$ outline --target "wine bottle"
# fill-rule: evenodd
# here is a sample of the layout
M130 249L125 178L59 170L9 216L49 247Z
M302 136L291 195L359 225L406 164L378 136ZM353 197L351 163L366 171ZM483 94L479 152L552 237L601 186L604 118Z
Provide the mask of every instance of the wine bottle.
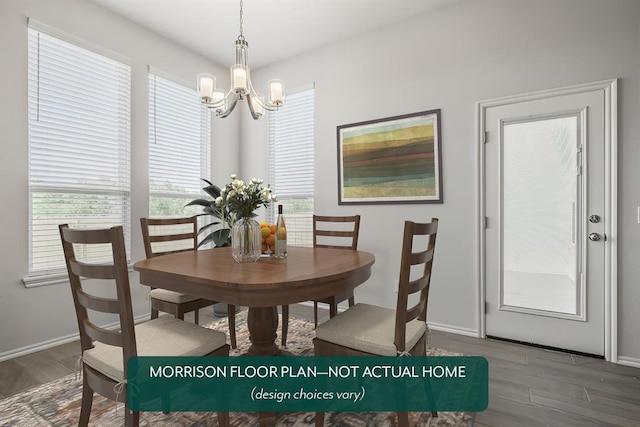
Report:
M287 258L287 235L285 221L283 213L283 208L282 204L278 204L278 214L276 223L275 242L275 251L274 256L277 258Z

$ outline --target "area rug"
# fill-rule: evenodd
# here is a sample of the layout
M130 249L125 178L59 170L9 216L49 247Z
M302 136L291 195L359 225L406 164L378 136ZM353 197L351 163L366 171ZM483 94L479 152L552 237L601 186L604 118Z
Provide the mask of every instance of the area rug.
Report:
M81 403L81 382L74 375L70 375L0 401L0 427L77 426ZM140 426L201 427L217 426L217 413L183 412L166 414L158 412L143 412L140 416ZM383 412L377 413L326 413L325 426L363 427L368 426L392 427L397 425L395 414ZM290 317L287 344L286 349L297 355L312 355L313 322ZM89 426L111 427L123 425L123 405L112 402L96 394L94 398ZM410 413L410 424L420 426L473 426L474 414L465 412L441 412L437 418L432 418L430 413ZM306 412L278 414L276 426L288 426L299 427L314 426L315 413ZM237 340L239 348L230 353L236 355L248 349L249 343L246 322L246 310L237 314L236 319ZM257 414L231 412L230 417L230 425L236 427L258 427L259 423ZM207 326L228 333L227 321L225 317ZM429 348L429 355L449 355L453 354L439 349Z

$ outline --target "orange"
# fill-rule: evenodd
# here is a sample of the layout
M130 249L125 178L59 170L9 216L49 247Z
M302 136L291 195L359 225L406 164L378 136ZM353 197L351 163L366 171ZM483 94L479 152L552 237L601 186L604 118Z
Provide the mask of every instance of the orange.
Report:
M274 224L270 226L271 233L274 234L276 230L276 225Z
M271 231L269 227L264 227L262 228L261 229L261 234L262 238L264 238L268 237L271 233Z
M261 252L263 253L266 253L267 249L267 246L263 241L262 246Z
M260 228L269 227L269 223L267 222L260 222Z
M265 240L265 243L270 246L273 245L275 245L275 236L274 234L270 234Z

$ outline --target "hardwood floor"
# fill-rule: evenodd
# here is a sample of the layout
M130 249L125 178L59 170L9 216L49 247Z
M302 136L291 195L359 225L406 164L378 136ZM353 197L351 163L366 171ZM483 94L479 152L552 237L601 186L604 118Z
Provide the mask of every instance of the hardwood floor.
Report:
M475 426L640 426L640 369L613 364L597 358L576 355L490 339L486 340L432 331L430 345L469 355L483 355L489 362L489 408L475 416Z
M80 348L79 341L76 341L38 352L6 361L0 363L0 399L5 398L58 378L74 373L80 354ZM296 304L290 306L290 316L313 320L313 308ZM213 314L212 308L208 307L200 310L199 315L199 323L205 325L217 319ZM327 310L320 309L319 314L319 320L323 321L329 318ZM193 313L188 313L184 316L186 321L193 322ZM2 417L0 413L0 426L2 426ZM278 331L280 334L280 325Z
M430 345L467 355L482 355L489 360L489 409L475 415L475 426L640 426L640 369L611 364L600 359L580 356L494 340L484 340L453 334L432 331ZM74 372L79 353L79 344L75 342L0 363L0 397L7 397ZM312 319L312 308L300 305L292 305L290 309L293 316ZM200 311L201 324L206 324L214 319L211 309L205 308ZM321 311L321 320L328 318L326 310Z

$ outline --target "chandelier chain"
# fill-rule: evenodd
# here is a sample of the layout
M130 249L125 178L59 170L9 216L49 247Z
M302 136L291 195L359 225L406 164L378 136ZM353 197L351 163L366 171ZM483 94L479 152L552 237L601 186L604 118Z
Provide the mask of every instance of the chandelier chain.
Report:
M240 26L239 28L240 38L244 39L243 32L243 0L240 0Z

